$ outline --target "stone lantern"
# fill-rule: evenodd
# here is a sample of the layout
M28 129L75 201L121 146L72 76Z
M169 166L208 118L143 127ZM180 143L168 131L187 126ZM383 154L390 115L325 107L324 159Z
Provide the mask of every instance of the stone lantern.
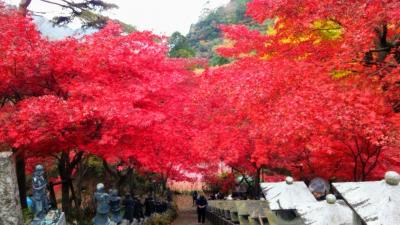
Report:
M353 211L354 225L396 225L400 224L400 175L396 172L390 171L385 174L384 180L378 181L357 182L333 183L333 187L341 194L346 202Z

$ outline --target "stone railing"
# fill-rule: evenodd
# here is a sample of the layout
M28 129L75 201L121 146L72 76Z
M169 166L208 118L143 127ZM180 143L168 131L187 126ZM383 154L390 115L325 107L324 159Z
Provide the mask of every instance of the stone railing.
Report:
M317 201L307 187L304 182L298 181L294 182L292 177L287 177L285 181L273 183L262 183L261 187L266 200L218 200L210 201L207 210L207 219L214 225L233 225L237 224L242 225L400 225L400 175L395 172L386 172L385 179L380 181L333 183L334 193L342 198L337 200L335 195L329 193L324 201Z

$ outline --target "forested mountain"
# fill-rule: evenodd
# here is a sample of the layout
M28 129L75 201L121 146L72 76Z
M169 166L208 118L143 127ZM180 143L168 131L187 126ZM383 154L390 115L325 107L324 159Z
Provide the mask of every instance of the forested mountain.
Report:
M213 10L205 10L204 14L197 23L192 25L188 34L187 35L187 39L189 46L193 48L196 52L196 56L200 57L209 58L212 65L224 64L226 61L226 59L219 57L213 52L213 48L218 45L222 43L220 35L219 25L224 24L242 24L250 26L255 28L259 28L250 18L245 15L246 5L250 0L232 0L226 5Z

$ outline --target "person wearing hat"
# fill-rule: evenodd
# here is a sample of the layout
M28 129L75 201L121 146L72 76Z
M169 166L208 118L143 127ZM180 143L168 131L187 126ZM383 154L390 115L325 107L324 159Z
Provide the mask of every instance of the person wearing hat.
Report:
M310 182L309 187L308 187L311 192L318 201L325 200L326 195L329 194L330 188L330 187L329 183L325 180L319 177L318 177L316 178L315 178Z

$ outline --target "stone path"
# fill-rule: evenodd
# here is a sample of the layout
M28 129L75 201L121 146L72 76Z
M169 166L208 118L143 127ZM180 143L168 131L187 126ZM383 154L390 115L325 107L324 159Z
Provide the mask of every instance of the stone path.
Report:
M197 215L195 210L194 208L192 209L183 209L179 211L178 217L173 223L173 225L197 225Z
M178 218L171 224L176 225L198 225L197 221L197 217L196 208L191 206L191 200L190 196L186 197L181 196L183 197L179 198L178 196L177 202L179 209L178 214ZM205 225L209 225L211 224L206 221Z

